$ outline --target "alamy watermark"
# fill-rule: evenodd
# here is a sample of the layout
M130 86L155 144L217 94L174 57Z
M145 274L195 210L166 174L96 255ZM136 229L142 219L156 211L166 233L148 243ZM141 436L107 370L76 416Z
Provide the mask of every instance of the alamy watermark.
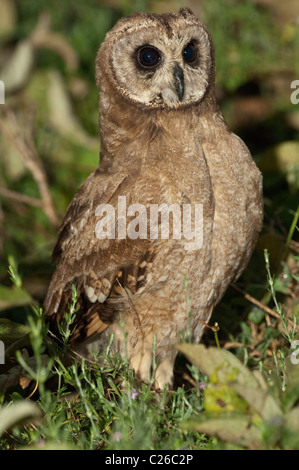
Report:
M0 365L3 364L5 364L5 349L4 342L0 340Z
M5 104L5 85L3 81L1 79L0 81L0 104Z
M290 359L292 364L296 365L299 364L299 340L293 340L291 344L291 349L295 349L294 350L291 354Z
M293 90L294 89L296 90L292 92L290 96L291 103L295 105L298 104L299 104L299 80L293 80L290 86Z
M168 205L166 203L145 205L137 203L132 204L127 207L126 196L119 196L116 211L114 206L110 204L101 204L96 207L95 215L100 218L95 227L95 234L98 239L124 239L128 238L133 239L171 239L178 240L185 239L186 242L184 246L186 250L199 250L203 243L203 204L185 204L181 205L176 203ZM126 218L130 217L129 222ZM172 228L171 223L170 219L172 219Z

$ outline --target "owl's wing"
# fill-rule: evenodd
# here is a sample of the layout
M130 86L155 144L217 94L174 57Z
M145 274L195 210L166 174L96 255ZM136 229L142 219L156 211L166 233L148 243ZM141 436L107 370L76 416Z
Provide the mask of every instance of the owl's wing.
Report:
M112 208L116 206L119 195L130 197L134 183L131 176L125 174L109 175L101 173L97 170L84 182L70 204L59 232L59 237L53 252L53 260L58 263L50 284L45 304L51 331L58 333L57 324L62 321L65 314L69 309L72 299L72 286L76 286L77 294L76 330L72 337L73 342L87 338L94 333L103 331L113 320L115 315L130 304L130 296L143 289L146 283L146 275L155 254L155 243L148 239L98 239L96 232L96 227L99 219L96 215L96 208L101 204L111 204Z

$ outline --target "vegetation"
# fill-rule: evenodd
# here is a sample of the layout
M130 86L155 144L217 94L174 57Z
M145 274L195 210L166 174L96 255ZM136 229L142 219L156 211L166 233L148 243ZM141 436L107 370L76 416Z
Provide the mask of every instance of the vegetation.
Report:
M0 79L5 82L6 102L0 109L0 339L5 345L5 364L0 364L0 449L7 449L198 449L299 449L298 431L299 369L297 364L299 300L299 197L299 105L291 102L291 83L299 77L298 49L299 43L299 6L291 0L287 0L281 5L270 0L214 0L199 2L171 0L158 1L96 0L76 1L0 0ZM117 19L134 11L175 11L182 6L189 6L207 23L215 41L218 99L226 119L233 131L242 137L251 151L264 176L265 221L257 248L246 270L236 285L232 285L213 315L210 325L218 323L220 330L207 328L202 345L182 344L175 366L175 385L172 391L156 391L152 385L138 384L125 358L113 357L109 349L101 366L95 361L75 361L66 367L61 354L72 354L66 343L72 331L76 291L61 329L64 341L57 344L47 332L42 304L53 269L50 258L59 224L72 197L81 183L97 165L99 152L97 99L99 94L94 81L94 62L97 50L106 33Z

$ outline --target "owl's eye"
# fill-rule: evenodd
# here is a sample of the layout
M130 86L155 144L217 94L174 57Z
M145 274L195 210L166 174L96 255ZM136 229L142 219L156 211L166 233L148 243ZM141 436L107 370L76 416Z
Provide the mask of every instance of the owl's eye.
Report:
M148 68L152 68L156 67L159 63L161 59L161 55L160 51L156 48L152 46L142 46L138 51L137 56L137 60L139 64L143 67Z
M183 53L183 57L185 61L186 62L190 64L194 63L196 61L197 57L197 50L193 42L191 42L184 48Z

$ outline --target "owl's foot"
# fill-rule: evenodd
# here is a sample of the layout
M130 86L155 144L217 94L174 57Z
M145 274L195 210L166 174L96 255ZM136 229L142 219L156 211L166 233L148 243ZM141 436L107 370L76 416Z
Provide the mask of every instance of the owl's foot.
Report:
M152 362L152 352L153 351L149 350L142 354L140 353L135 355L131 357L130 364L130 368L134 369L136 376L142 381L146 383L150 383L150 377Z
M173 373L174 361L175 357L173 358L167 358L162 361L157 367L155 374L155 382L156 388L163 390L166 385L166 388L172 388L173 382Z
M155 388L163 390L165 386L167 388L171 388L173 384L173 371L174 363L177 353L175 350L170 356L163 359L157 366L154 377L155 381ZM151 375L153 362L153 355L152 350L148 350L142 354L137 354L132 357L130 362L130 366L135 372L136 376L142 381L146 383L150 383L151 379Z

